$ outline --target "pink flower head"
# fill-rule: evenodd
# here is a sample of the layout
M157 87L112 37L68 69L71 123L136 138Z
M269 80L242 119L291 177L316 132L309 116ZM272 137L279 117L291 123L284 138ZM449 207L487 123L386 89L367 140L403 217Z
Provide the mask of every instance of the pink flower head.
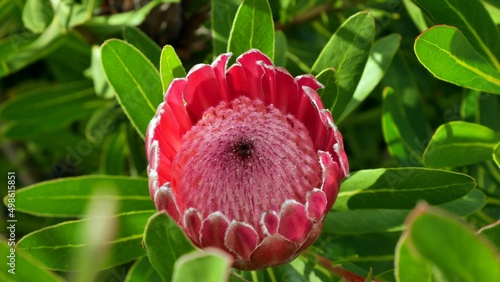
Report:
M316 91L323 86L311 75L304 75L293 78L285 69L274 66L271 60L258 50L252 49L238 57L236 63L226 70L226 64L232 54L222 54L211 65L201 64L194 66L185 78L175 79L168 88L163 101L149 125L146 136L146 151L149 162L148 171L150 193L158 210L164 210L178 223L195 245L201 248L212 246L222 249L233 255L235 268L248 270L288 263L295 258L319 237L324 218L335 202L342 179L348 175L348 164L341 135L335 126L330 112L325 109Z

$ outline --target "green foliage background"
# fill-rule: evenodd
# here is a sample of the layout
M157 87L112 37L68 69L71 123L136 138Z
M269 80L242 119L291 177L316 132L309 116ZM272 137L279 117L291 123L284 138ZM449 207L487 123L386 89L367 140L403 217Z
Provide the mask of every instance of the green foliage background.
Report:
M500 281L500 47L500 4L495 0L336 0L326 1L284 0L279 1L249 0L196 0L188 1L160 0L145 1L67 0L5 0L0 3L0 171L5 180L0 193L3 199L0 281L202 281L295 281L335 281L340 279L390 281ZM319 93L343 135L352 173L343 183L337 202L327 217L321 238L294 262L280 267L250 272L231 270L229 258L217 250L197 251L165 214L156 212L148 194L144 142L145 129L171 80L200 62L210 63L219 53L231 51L234 58L250 48L258 48L294 75L313 73L326 87ZM8 221L10 214L16 214L16 275L8 273L9 265L3 261L10 253ZM8 172L16 172L16 196L8 195Z

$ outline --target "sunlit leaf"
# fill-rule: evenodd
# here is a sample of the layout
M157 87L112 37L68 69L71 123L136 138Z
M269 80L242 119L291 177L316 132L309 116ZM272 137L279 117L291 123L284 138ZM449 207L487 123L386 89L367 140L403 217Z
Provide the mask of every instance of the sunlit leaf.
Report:
M466 1L456 0L413 0L418 4L439 24L445 24L453 26L459 29L465 36L467 40L477 52L482 55L497 72L500 72L500 44L500 32L491 19L484 6L479 0L470 0ZM454 45L459 42L453 41ZM456 47L458 46L450 45Z
M312 67L312 73L316 75L326 69L331 68L335 70L334 76L338 93L334 101L331 109L334 120L339 118L351 100L358 84L369 56L372 45L375 32L375 25L373 17L368 12L359 12L348 19L340 26L325 46Z
M479 53L474 49L464 36L462 32L455 27L440 25L431 28L423 32L415 41L414 49L418 59L433 75L442 80L472 89L500 94L500 71L496 69Z
M500 140L500 134L487 127L477 124L457 121L442 125L437 129L428 146L424 154L424 161L426 166L433 167L456 167L475 163L491 159L495 147Z

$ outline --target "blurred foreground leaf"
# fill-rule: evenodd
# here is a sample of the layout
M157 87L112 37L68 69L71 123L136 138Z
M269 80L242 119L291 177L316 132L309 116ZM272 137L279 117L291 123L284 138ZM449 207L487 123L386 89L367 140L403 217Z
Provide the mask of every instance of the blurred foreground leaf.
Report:
M477 235L462 223L447 215L424 204L420 204L408 217L407 228L400 240L396 258L396 276L400 282L409 281L428 280L431 273L434 281L451 281L455 280L462 281L500 281L500 257L497 251L483 238Z

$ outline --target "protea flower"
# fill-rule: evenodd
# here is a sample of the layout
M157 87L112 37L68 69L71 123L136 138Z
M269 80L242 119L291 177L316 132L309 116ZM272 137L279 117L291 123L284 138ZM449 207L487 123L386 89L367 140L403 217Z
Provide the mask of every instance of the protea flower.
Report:
M334 124L330 111L325 110L316 90L323 86L311 75L304 75L294 78L283 68L275 67L270 59L258 50L250 50L237 58L236 63L226 70L226 64L232 54L222 54L211 65L199 64L192 68L186 78L175 79L168 88L163 101L149 125L146 138L146 147L149 163L148 172L150 193L158 210L164 210L174 219L196 246L203 248L211 246L222 249L233 255L235 268L248 270L288 263L294 259L319 236L325 216L335 202L342 179L348 174L348 164L341 135Z

